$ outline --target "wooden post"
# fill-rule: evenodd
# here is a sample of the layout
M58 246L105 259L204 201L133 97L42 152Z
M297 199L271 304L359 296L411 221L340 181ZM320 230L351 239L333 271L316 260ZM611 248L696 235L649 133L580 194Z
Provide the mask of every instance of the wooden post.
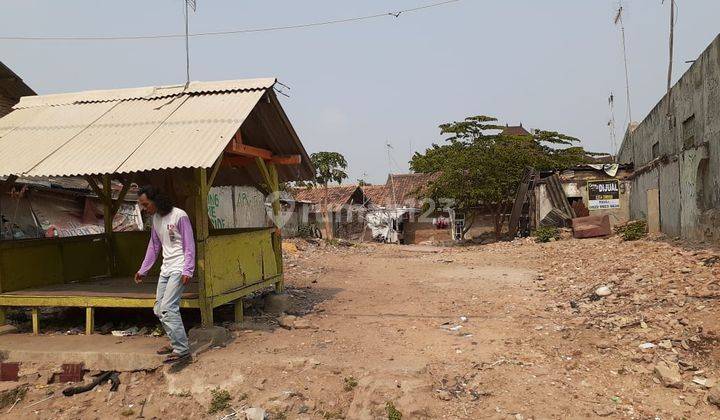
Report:
M208 224L207 201L208 194L207 171L204 167L195 170L195 184L196 188L194 212L196 248L196 274L199 284L199 303L201 314L201 323L204 328L212 327L214 323L213 318L213 312L212 295L209 296L210 288L206 281L208 277L205 262L206 241L208 236L209 224Z
M244 299L240 298L239 299L235 301L234 308L234 315L235 321L236 323L240 323L244 321L244 309L243 300Z
M284 291L284 283L282 249L282 233L281 228L277 226L277 222L281 219L281 209L279 189L279 179L276 166L272 162L268 166L268 170L271 184L271 188L273 192L273 199L272 204L273 214L276 221L276 229L273 235L273 247L275 254L276 264L279 276L278 280L275 284L275 289L276 293L280 293Z
M32 319L32 326L34 336L39 334L39 308L35 307L31 309Z
M100 198L103 203L104 227L108 250L109 270L111 276L116 276L118 272L115 256L113 233L113 221L114 215L113 210L112 197L111 180L110 175L103 175L102 179L103 189L103 194Z
M94 329L94 308L92 307L86 307L86 328L85 333L86 335L90 335L93 333Z
M283 292L284 286L282 252L282 243L281 230L277 223L280 218L281 209L279 191L279 179L275 164L266 164L263 159L256 157L256 163L270 193L273 194L272 208L276 230L273 234L273 249L275 254L276 264L279 276L278 280L275 284L275 289L277 293Z

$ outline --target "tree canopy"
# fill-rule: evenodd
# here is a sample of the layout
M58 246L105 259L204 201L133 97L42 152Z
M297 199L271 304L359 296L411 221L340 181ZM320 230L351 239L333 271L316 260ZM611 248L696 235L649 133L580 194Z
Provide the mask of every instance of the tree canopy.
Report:
M335 152L328 152L324 151L311 154L311 160L316 170L315 183L325 187L332 182L336 182L339 184L348 177L345 171L347 167L347 162L345 158L342 154Z
M423 153L416 152L409 163L412 171L426 173L440 173L428 188L429 196L436 201L452 199L454 209L459 212L466 213L466 231L472 226L475 209L481 208L493 215L496 236L500 236L504 222L526 166L540 170L557 169L582 163L588 161L588 153L581 147L573 145L580 141L574 137L554 131L533 130L529 135L507 135L502 133L506 126L498 125L495 117L480 115L469 117L464 120L440 125L441 135L448 135L443 145L434 144Z

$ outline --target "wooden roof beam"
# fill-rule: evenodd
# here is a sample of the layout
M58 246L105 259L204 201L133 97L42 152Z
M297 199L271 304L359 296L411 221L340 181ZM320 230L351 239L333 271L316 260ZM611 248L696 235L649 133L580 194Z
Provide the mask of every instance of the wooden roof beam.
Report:
M275 155L271 150L243 144L240 136L236 134L226 147L225 150L226 155L231 155L225 158L234 157L250 158L251 162L255 158L259 158L265 161L279 165L297 165L301 163L302 159L301 155ZM248 164L245 160L240 160L236 159L232 161L236 163L232 166L240 166ZM238 165L240 163L243 165Z
M258 157L264 160L270 160L273 156L273 152L269 150L247 145L234 142L230 142L230 144L226 147L225 152L229 154L238 156L251 157L253 158Z

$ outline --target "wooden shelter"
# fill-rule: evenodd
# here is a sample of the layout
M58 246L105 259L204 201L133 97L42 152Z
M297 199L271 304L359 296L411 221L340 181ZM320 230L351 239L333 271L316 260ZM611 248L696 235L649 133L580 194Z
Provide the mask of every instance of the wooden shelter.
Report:
M155 302L155 285L151 277L159 273L159 262L150 272L151 278L137 286L132 279L144 256L150 232L112 232L113 216L132 183L158 185L170 194L178 207L185 209L191 217L196 241L196 272L181 301L181 308L200 308L203 327L213 325L213 308L235 302L237 318L242 316L242 296L272 285L278 291L283 289L281 239L278 227L214 230L208 221L207 204L208 189L214 185L253 185L270 196L274 215L280 212L279 182L311 179L314 171L307 154L274 93L275 79L253 79L217 82L194 82L188 85L84 92L22 98L11 113L0 120L0 199L6 199L16 177L83 176L104 203L105 234L65 238L0 241L0 325L5 323L5 307L32 307L34 333L39 331L39 306L86 308L86 333L92 333L95 307L152 307ZM118 197L111 194L111 180L118 180L125 186Z

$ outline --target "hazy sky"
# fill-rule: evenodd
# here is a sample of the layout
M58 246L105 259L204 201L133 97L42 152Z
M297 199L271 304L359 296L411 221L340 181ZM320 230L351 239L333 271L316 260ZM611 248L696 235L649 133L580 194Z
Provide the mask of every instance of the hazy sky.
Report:
M612 23L616 0L464 0L457 3L393 17L307 29L191 39L192 80L214 80L274 76L291 87L290 98L280 98L309 153L325 150L342 152L348 159L351 181L361 177L373 182L384 182L390 167L393 172L405 172L411 154L441 140L438 124L476 114L494 115L504 123L561 131L581 138L587 150L610 151L608 95L615 91L618 138L622 137L626 120L624 77L619 31ZM0 58L39 93L182 83L186 75L183 39L114 42L34 42L0 41ZM184 31L182 0L65 1L37 0L4 0L0 11L0 35L136 35L175 33ZM435 0L357 1L323 0L198 0L198 11L191 16L191 32L253 28L305 23L372 14L428 4ZM629 60L633 119L640 121L662 96L666 85L669 9L658 0L624 0ZM675 81L719 32L720 0L678 0ZM393 145L390 166L385 143Z

